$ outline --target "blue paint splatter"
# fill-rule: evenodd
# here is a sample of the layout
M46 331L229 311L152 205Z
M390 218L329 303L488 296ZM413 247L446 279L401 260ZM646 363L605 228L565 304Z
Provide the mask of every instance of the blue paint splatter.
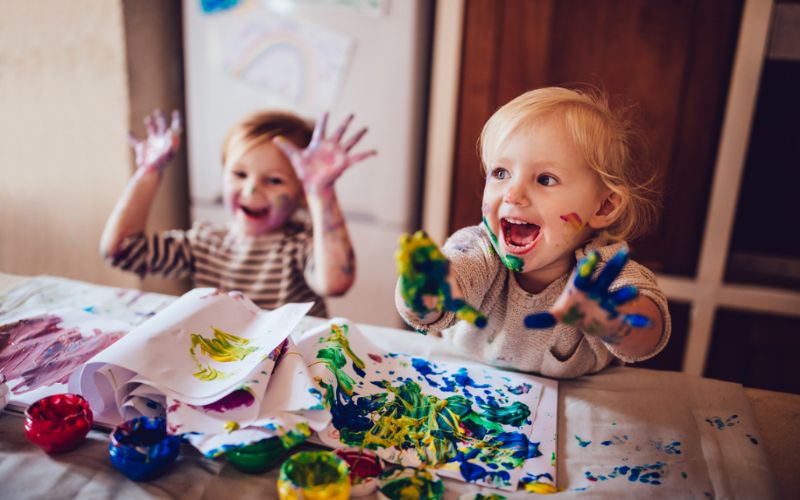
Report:
M600 444L604 446L618 445L625 444L625 442L629 439L627 434L620 437L616 435L609 440L602 441Z
M704 420L713 427L715 427L719 430L723 430L727 427L733 427L739 423L739 419L737 414L733 414L724 420L720 416L709 417Z
M575 435L576 440L577 440L580 447L585 448L590 445L592 441L585 441L581 439L578 435Z
M665 453L669 455L678 455L682 454L680 447L683 444L679 441L674 441L668 444L665 444L660 441L653 441L652 443L656 450Z
M412 358L411 361L412 366L432 387L439 387L440 384L436 381L430 378L432 375L440 375L446 373L445 371L438 372L434 371L436 365L424 359L418 358Z
M662 462L657 462L654 464L649 464L637 466L632 466L624 465L615 467L609 474L594 474L589 471L585 471L585 475L586 479L592 482L604 481L621 477L626 477L629 482L639 483L653 485L661 485L662 471L666 464Z
M203 13L208 14L224 11L232 8L236 6L240 3L240 0L201 0L200 2Z
M748 437L752 444L757 445L759 444L757 438L749 434L746 434L746 437Z
M509 393L511 393L516 395L527 394L533 386L527 383L524 383L516 387L505 386Z

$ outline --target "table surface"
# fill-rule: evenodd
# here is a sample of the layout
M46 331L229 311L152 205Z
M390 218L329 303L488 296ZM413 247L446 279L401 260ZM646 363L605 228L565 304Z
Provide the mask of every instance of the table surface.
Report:
M746 388L735 384L696 377L676 372L663 372L627 367L616 367L598 374L560 383L559 404L558 483L565 490L559 496L587 496L581 487L593 466L608 455L608 450L600 446L601 421L627 428L632 440L645 429L689 429L676 424L682 419L697 422L698 436L685 435L683 462L665 462L675 468L679 463L688 467L698 456L705 461L716 498L730 497L793 498L800 494L800 475L796 474L800 459L800 395ZM126 480L112 468L107 459L107 434L92 430L86 444L69 454L49 457L24 439L21 416L7 413L0 416L0 496L14 495L24 497L55 496L61 497L86 496L140 498L163 497L201 498L275 496L277 471L252 476L241 473L222 461L207 460L186 445L177 465L165 476L150 483L136 483ZM398 345L412 345L429 353L449 350L440 340L397 330L373 327L369 334ZM736 413L738 426L725 432L712 433L709 418ZM459 494L479 492L477 487L447 480L447 497L456 498ZM26 277L0 273L0 294L25 281ZM578 435L587 440L593 435L598 440L586 450L574 442ZM743 446L731 432L745 433L757 446ZM653 490L646 496L670 498L675 492ZM593 492L602 493L598 483ZM659 408L664 400L670 403Z

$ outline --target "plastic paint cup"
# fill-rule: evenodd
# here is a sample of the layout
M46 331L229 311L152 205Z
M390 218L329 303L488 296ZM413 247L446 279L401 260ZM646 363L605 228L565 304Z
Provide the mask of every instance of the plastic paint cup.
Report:
M25 412L25 420L24 424L26 437L32 442L50 454L66 452L75 448L83 442L93 423L93 415L88 403L82 396L74 394L57 394L40 399L29 406Z
M109 448L110 459L115 468L134 481L147 481L162 475L177 457L179 453L181 437L168 435L166 429L166 420L162 418L151 418L142 416L127 421L117 426L110 434L111 441Z
M383 469L379 459L376 454L370 451L356 448L340 449L334 450L334 454L341 458L346 462L350 469L351 493L351 497L356 497L365 496L373 493L377 488L377 479Z
M391 469L386 469L378 478L378 498L385 500L430 499L437 500L442 499L444 492L444 486L442 482L436 475L429 471L410 467L399 467Z
M294 454L283 463L280 470L278 481L278 491L280 500L294 500L298 499L315 500L327 499L332 500L345 500L349 498L351 490L348 466L343 460L329 451L306 451Z
M287 450L278 437L273 437L249 445L227 450L225 454L229 462L237 469L243 472L253 474L262 473L274 467L282 457Z

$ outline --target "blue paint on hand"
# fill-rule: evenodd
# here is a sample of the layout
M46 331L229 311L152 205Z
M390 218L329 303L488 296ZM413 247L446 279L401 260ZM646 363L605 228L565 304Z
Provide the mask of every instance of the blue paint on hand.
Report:
M525 317L524 322L525 327L531 329L541 329L554 327L557 322L556 316L548 312L541 312L529 315Z

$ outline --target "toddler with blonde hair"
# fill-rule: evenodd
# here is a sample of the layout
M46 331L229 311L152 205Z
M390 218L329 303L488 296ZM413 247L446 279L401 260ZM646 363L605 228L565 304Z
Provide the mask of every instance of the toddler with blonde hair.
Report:
M635 156L636 134L623 116L611 110L604 94L553 87L530 90L501 107L484 126L478 146L486 176L482 205L482 223L456 231L439 252L423 233L404 240L398 256L401 272L396 295L397 308L407 323L419 330L438 332L471 355L493 365L560 378L575 377L603 369L616 358L626 363L644 360L656 355L667 343L671 328L666 299L650 270L628 259L626 240L635 238L656 218L657 194L651 187L653 176Z

